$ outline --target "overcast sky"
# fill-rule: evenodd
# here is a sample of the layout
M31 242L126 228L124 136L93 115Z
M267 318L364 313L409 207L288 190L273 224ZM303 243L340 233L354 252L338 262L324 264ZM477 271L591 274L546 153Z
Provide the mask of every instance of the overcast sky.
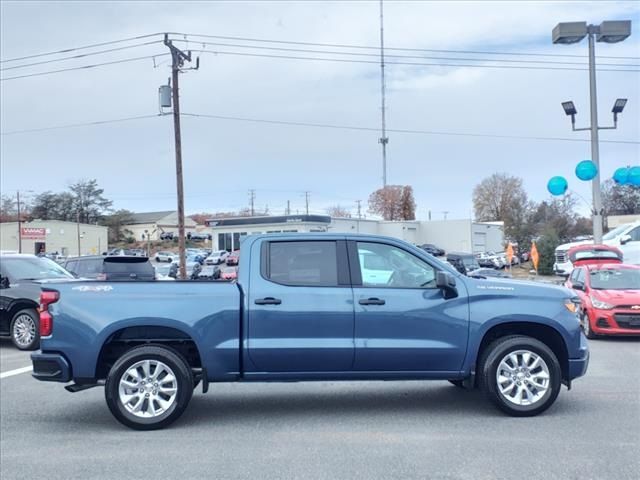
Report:
M102 125L6 135L15 131L157 114L157 88L171 76L167 56L1 82L1 186L3 195L19 190L60 191L79 178L96 178L116 207L139 211L175 209L175 166L171 115ZM168 52L161 43L8 71L8 67L62 57L52 55L7 63L18 57L166 31L275 40L369 46L379 45L379 2L124 2L1 2L1 34L2 78ZM248 206L248 189L256 189L256 206L281 214L290 199L293 212L304 209L304 191L310 191L311 211L321 213L330 205L339 204L355 211L355 200L365 200L382 182L379 132L321 128L190 117L182 120L186 212L236 210ZM571 99L576 103L578 127L589 124L588 72L583 71L387 65L388 128L442 132L588 139L588 132L572 132L559 102ZM377 128L380 124L380 67L374 63L333 62L201 53L200 69L181 75L181 109L186 113ZM385 45L423 49L587 55L587 41L572 46L551 45L551 29L559 21L632 19L635 31L627 41L612 45L597 43L598 56L637 57L633 59L598 59L599 64L633 65L629 69L640 70L640 9L637 2L386 2L385 7ZM552 141L389 132L388 179L390 184L410 184L415 192L420 220L431 210L434 218L469 218L472 210L471 192L476 183L496 171L522 176L532 199L546 199L546 181L553 175L566 175L572 189L590 200L590 187L572 174L577 161L590 158L590 142ZM599 72L598 77L600 125L611 124L610 108L617 97L630 98L616 131L601 131L601 140L640 141L640 72ZM522 61L575 62L580 65L510 63L514 66L582 68L587 57L501 56L486 54L390 51L386 54L457 58L496 58ZM607 178L620 166L640 163L640 144L601 143L601 173ZM304 52L201 45L203 41L238 45L243 41L187 37L189 42L175 44L185 48L293 56L321 56ZM375 50L251 42L258 46L376 54ZM387 58L391 61L487 65L477 61ZM71 55L159 40L159 36L62 55ZM377 60L368 56L323 54L330 58Z

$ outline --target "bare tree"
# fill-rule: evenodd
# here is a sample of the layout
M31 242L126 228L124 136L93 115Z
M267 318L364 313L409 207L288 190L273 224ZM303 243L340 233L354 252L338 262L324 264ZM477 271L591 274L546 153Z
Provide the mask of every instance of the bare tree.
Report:
M615 215L636 214L640 214L640 188L630 185L618 185L611 178L602 183L602 199L605 215Z
M380 215L386 220L411 220L415 219L415 211L416 207L415 200L413 196L413 190L411 186L393 185L388 185L372 193L369 198L369 211L374 214Z
M351 214L348 209L338 204L338 205L331 206L326 209L326 213L330 216L334 218L351 218Z

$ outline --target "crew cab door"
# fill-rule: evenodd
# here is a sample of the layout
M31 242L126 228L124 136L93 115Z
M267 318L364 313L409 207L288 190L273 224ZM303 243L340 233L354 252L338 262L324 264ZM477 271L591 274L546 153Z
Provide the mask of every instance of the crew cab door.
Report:
M303 372L350 371L353 365L354 349L353 331L354 327L353 293L350 283L345 240L312 240L280 241L273 239L253 245L251 272L248 301L247 349L249 357L258 372ZM254 263L256 258L260 259L259 265ZM250 374L251 365L247 365L247 370Z
M445 299L442 291L436 287L436 268L402 247L384 243L349 241L348 246L354 294L355 320L355 371L430 372L459 371L462 366L467 347L469 312L467 296L464 286L459 285L459 297ZM359 261L363 258L393 273L383 282L367 274L365 266Z

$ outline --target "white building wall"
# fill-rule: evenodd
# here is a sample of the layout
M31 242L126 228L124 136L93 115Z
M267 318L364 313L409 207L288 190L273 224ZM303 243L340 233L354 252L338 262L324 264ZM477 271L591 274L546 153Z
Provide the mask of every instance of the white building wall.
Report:
M44 239L22 239L22 252L36 254L36 243L43 242L47 253L57 252L62 255L78 256L78 227L77 223L52 220L37 220L30 222L23 222L21 226L32 228L46 228L46 234ZM100 254L108 249L108 227L89 224L80 224L80 250L82 255ZM0 250L18 252L18 222L0 223Z
M427 221L421 222L421 241L418 243L429 243L434 244L448 252L471 252L472 244L471 234L472 230L471 220L466 219L462 220L443 220Z

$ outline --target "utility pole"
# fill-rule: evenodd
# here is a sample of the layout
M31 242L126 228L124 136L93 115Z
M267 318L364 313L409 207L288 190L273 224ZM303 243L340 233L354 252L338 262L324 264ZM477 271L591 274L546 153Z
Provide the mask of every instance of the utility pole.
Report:
M250 215L253 216L255 215L255 207L254 209L255 201L255 189L250 189L249 191L250 211Z
M290 204L290 200L287 200L286 214L287 216L291 214Z
M180 279L186 279L185 235L184 201L183 180L181 139L180 118L179 89L179 74L183 65L185 60L191 63L191 51L185 53L173 45L171 40L168 39L168 34L165 34L164 43L169 49L172 57L172 89L175 146L176 168L177 199L178 221L179 269L179 275ZM196 70L199 66L199 58L196 62Z
M361 212L361 200L356 200L357 206L357 216L358 220L356 224L357 224L357 233L359 233L360 221L362 217Z
M20 197L20 193L18 189L17 194L17 209L18 237L18 252L22 254L22 241L21 222L21 218Z
M379 138L379 142L382 146L382 175L383 187L387 187L387 169L386 146L389 140L386 134L386 94L385 71L384 48L384 31L383 27L384 23L383 16L383 0L380 0L380 55L381 77L381 137Z
M77 210L77 216L76 214L77 220L76 224L77 228L77 241L78 257L82 256L81 255L81 243L80 222L80 214L82 206L82 191L80 188L79 197L79 204Z
M309 197L310 193L309 191L305 191L305 196L306 212L307 217L309 214Z

